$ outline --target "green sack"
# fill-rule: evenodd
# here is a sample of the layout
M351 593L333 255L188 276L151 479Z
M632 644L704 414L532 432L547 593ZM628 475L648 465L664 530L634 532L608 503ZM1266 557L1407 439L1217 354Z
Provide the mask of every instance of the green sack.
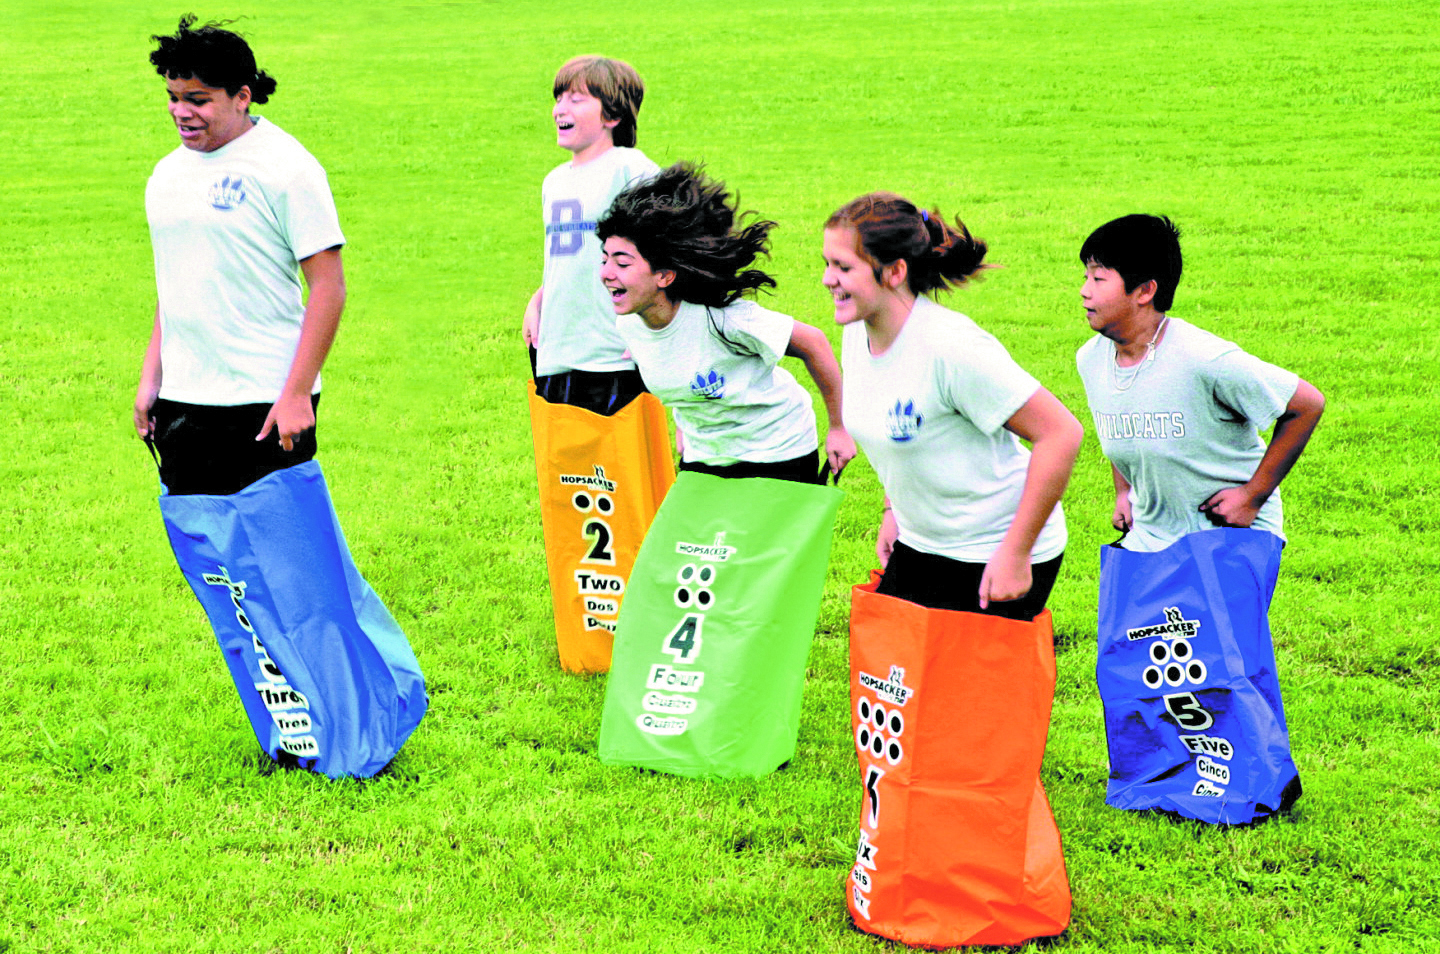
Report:
M690 777L760 776L788 761L795 751L806 662L826 575L833 523L842 494L833 488L765 478L725 478L684 471L665 498L637 556L618 620L599 739L599 759L606 764L632 765Z

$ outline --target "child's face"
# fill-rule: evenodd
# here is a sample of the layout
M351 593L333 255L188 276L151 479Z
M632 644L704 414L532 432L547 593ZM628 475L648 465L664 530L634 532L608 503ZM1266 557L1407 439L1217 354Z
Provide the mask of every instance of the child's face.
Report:
M249 86L243 86L233 98L222 88L210 87L193 77L179 78L167 77L166 82L169 110L184 146L194 151L211 152L228 143L252 127L247 111L250 101Z
M1114 337L1116 333L1127 332L1141 306L1139 299L1151 287L1149 283L1143 283L1127 294L1123 276L1114 270L1092 261L1087 265L1081 291L1082 302L1091 329L1108 337Z
M572 152L578 161L591 158L613 145L612 132L619 120L605 119L602 102L583 87L573 87L557 96L552 114L556 126L558 145Z
M855 230L848 227L824 229L823 252L825 264L822 282L832 295L835 309L835 321L842 325L874 319L879 313L884 290L875 277L873 268L869 260L861 256L859 238Z
M671 303L665 291L674 279L674 272L669 270L654 271L647 260L643 258L630 240L617 236L611 236L605 240L600 275L602 283L610 293L614 310L618 314L636 313L652 327L663 327L669 321Z

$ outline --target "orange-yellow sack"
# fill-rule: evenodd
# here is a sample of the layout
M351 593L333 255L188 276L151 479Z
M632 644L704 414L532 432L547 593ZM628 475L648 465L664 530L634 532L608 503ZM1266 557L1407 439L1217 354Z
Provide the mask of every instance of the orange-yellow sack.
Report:
M1070 921L1071 897L1058 832L1039 778L1056 679L1050 612L1028 623L981 614L932 609L874 592L879 573L867 585L853 587L850 630L852 719L863 791L858 854L847 883L849 909L858 928L912 946L1009 945L1062 932Z
M652 395L644 392L613 416L603 416L576 406L551 403L536 396L533 381L529 385L529 403L546 554L561 667L571 672L605 672L610 666L614 628L630 571L646 532L675 475L663 405Z

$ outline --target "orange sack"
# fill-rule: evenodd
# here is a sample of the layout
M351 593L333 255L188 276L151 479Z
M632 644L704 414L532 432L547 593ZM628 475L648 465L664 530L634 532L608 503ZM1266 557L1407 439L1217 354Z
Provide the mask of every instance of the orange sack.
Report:
M1052 625L1048 609L1031 622L926 607L875 593L878 571L869 584L853 587L850 629L852 720L863 792L857 858L847 881L849 910L858 928L912 946L1009 945L1062 932L1070 921L1071 899L1058 832L1039 778L1055 685Z
M675 477L664 408L652 394L643 393L611 417L574 406L548 402L538 397L531 381L528 392L545 547L561 667L570 672L604 672L609 670L615 625L633 562L654 515Z

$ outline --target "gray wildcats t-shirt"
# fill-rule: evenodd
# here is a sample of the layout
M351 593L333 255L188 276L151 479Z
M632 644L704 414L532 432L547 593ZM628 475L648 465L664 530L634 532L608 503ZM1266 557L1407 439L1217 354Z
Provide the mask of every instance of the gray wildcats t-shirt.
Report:
M1243 484L1252 477L1267 447L1260 434L1283 413L1298 386L1299 376L1250 355L1234 344L1172 316L1151 360L1129 367L1116 367L1114 342L1097 334L1077 351L1077 363L1103 453L1130 484L1133 526L1125 540L1125 548L1143 552L1163 549L1189 533L1214 527L1197 508L1219 490ZM1283 512L1278 488L1262 507L1253 526L1282 536Z

